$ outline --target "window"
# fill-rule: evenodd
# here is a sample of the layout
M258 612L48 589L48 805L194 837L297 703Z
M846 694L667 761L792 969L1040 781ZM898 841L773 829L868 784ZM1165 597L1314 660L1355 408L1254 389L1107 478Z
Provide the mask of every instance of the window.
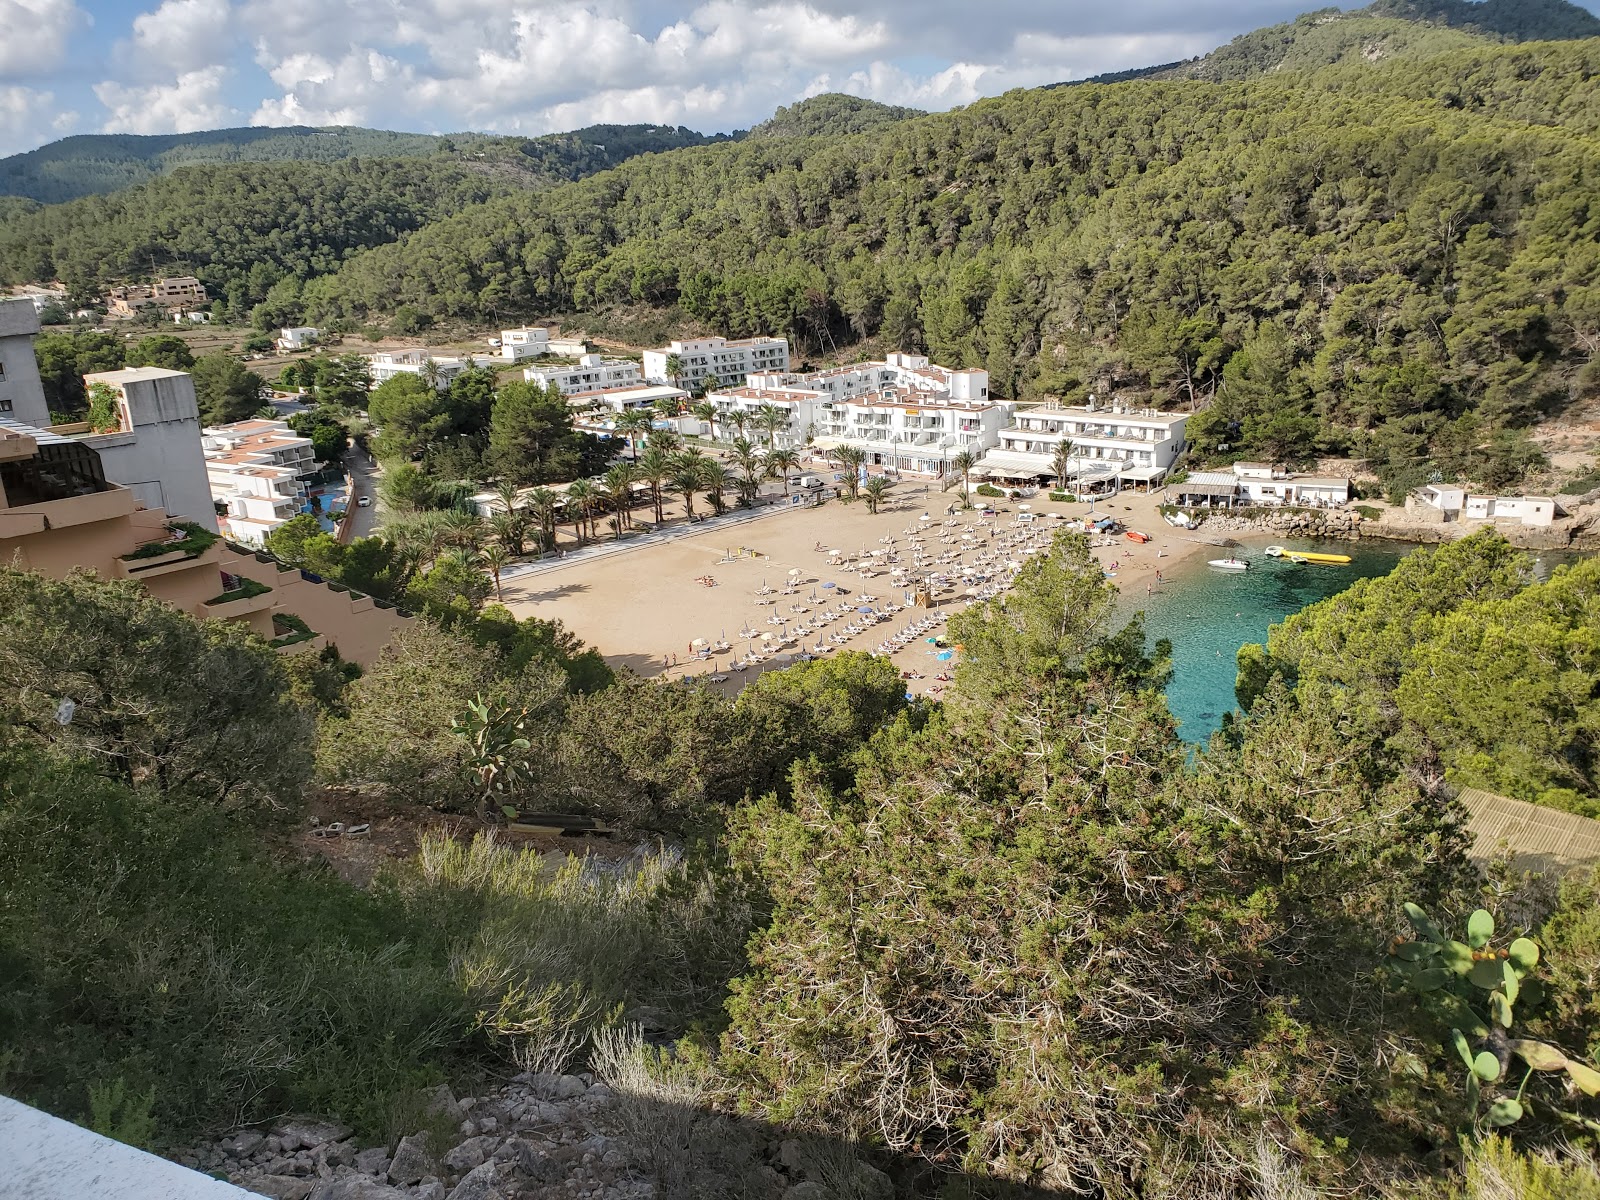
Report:
M0 382L3 382L5 379L5 371L3 362L0 362Z
M0 413L9 413L13 411L13 401L9 398L0 398Z

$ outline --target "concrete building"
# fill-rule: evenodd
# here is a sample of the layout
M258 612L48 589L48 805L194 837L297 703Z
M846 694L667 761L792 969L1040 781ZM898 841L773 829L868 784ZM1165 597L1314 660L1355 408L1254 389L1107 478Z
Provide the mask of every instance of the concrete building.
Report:
M667 401L679 406L689 399L688 394L681 389L668 386L650 385L570 393L566 398L574 410L590 413L619 415L627 412L655 409L658 401Z
M194 276L161 278L151 285L128 285L112 288L108 293L108 313L114 317L131 317L140 309L150 305L189 310L206 303L208 298L204 287Z
M507 361L514 362L546 355L557 355L579 357L589 352L587 340L580 338L563 338L544 327L526 327L517 329L501 331L498 341L501 357Z
M1419 489L1407 498L1406 507L1409 514L1429 522L1452 523L1466 520L1489 521L1508 521L1531 527L1548 527L1564 513L1553 497L1525 496L1506 497L1472 494L1459 487L1431 484Z
M213 502L224 510L218 518L223 534L251 548L262 546L267 535L301 512L307 501L306 478L316 472L311 439L295 434L283 421L256 419L204 429L202 435L205 468Z
M104 579L136 581L157 598L199 619L238 621L271 642L282 653L305 653L335 644L343 658L370 665L397 632L413 619L372 599L327 586L304 573L232 545L191 520L143 505L132 489L110 480L90 439L67 437L0 417L0 561L56 578L86 567ZM293 614L300 623L284 622L279 614Z
M863 451L867 467L879 466L891 471L941 477L948 473L951 458L965 451L976 456L995 444L1001 430L1009 424L1013 407L1008 401L961 401L885 388L882 392L840 401L825 399L815 406L813 449L823 453L847 445Z
M321 330L315 327L285 327L280 329L280 335L275 341L276 348L279 352L288 353L305 350L311 347L318 339Z
M645 351L643 357L643 376L652 383L671 383L691 389L702 383L713 386L744 381L750 374L787 371L789 362L789 348L786 339L762 337L734 340L714 337L701 339L673 341L666 347ZM667 361L674 356L680 361L680 368L677 379L670 378Z
M576 364L524 368L523 379L546 387L555 383L568 397L581 393L642 386L645 381L638 363L630 359L610 358L599 355L583 354Z
M1294 472L1275 464L1240 462L1227 471L1193 472L1182 482L1171 486L1176 504L1187 507L1288 506L1310 508L1341 507L1353 497L1353 486L1350 478L1319 476Z
M1188 415L1114 404L1108 407L1049 404L1017 411L1013 423L1000 433L996 448L985 454L973 472L979 477L1036 483L1047 478L1086 493L1119 490L1126 483L1155 484L1165 476L1185 446L1184 431ZM1057 479L1057 456L1062 445L1069 447L1066 479Z
M33 342L40 329L38 311L30 298L22 297L0 301L0 416L14 419L33 426L47 426L51 420L39 375Z
M438 356L425 348L380 352L367 356L374 388L401 375L414 375L424 379L432 377L438 390L442 390L471 368L492 366L492 359L475 357Z
M86 384L104 383L119 393L119 428L108 432L94 432L84 423L52 427L52 431L81 439L98 453L108 478L131 489L144 505L180 514L216 533L218 527L201 449L201 428L192 377L186 373L149 366L85 375Z

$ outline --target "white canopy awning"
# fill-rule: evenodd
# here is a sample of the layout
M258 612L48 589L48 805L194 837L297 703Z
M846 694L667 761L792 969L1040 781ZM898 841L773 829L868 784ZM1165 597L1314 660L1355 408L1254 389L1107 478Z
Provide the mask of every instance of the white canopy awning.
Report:
M1166 468L1153 466L1131 466L1121 468L1121 473L1124 478L1137 481L1148 482L1158 478L1166 473Z
M1049 460L1042 456L1013 451L989 450L973 468L973 473L1007 476L1036 476L1053 474Z

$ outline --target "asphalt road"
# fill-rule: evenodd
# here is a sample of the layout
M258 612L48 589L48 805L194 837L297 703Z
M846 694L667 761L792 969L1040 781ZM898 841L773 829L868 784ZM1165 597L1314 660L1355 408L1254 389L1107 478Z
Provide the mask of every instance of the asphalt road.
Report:
M355 505L360 497L365 496L372 498L372 503L364 508L357 505L352 518L344 528L342 538L345 542L372 535L377 525L376 486L378 472L364 453L358 449L352 448L344 460L351 477L351 503Z

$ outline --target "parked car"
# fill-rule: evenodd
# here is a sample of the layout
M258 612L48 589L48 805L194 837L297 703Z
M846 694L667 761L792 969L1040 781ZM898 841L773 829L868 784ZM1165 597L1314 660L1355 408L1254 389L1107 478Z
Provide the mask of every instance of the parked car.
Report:
M366 495L362 495L357 500L357 506L363 508L370 507L372 503L372 498Z

